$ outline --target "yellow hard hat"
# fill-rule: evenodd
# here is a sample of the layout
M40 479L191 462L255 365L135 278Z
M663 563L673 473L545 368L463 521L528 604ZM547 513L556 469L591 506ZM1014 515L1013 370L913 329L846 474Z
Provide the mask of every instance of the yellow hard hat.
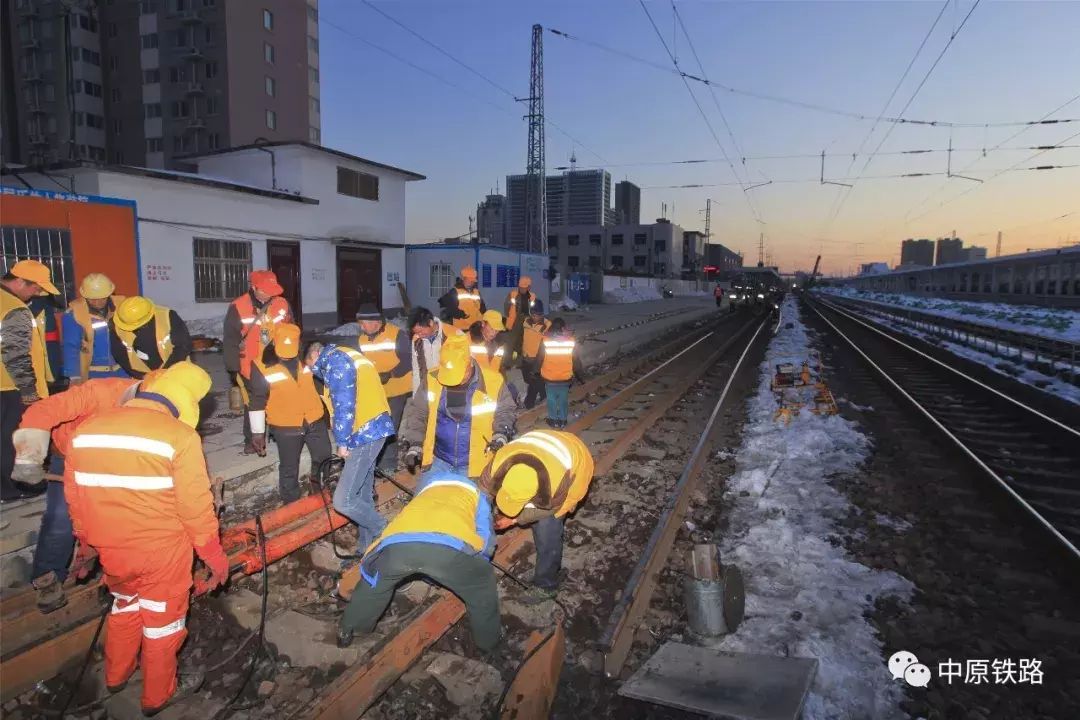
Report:
M456 335L447 338L440 350L440 364L438 374L438 381L445 386L456 386L461 384L464 380L472 360L470 352L470 341L467 335Z
M503 331L506 329L504 324L503 317L497 310L489 310L483 314L483 318L495 331Z
M101 273L90 273L84 277L80 286L80 295L87 299L105 299L111 296L115 289L114 283L105 275Z
M13 276L37 284L41 289L40 294L49 294L56 295L60 292L51 281L51 272L48 266L34 260L23 260L14 264L8 272Z
M501 487L496 495L496 503L501 513L509 517L516 517L528 502L534 498L539 489L539 481L536 471L531 467L523 463L517 463L507 471Z
M133 332L144 325L152 319L155 307L153 302L147 298L140 296L131 296L121 302L114 316L113 321L118 329L129 332Z
M153 378L148 384L145 378L140 389L147 392L155 393L165 397L176 407L179 413L178 419L193 428L197 426L200 414L199 403L212 387L212 381L206 371L189 361L182 361L168 368L161 374Z
M471 266L465 266L461 271L461 276L463 280L476 280L478 276L476 269Z
M274 348L278 357L282 359L289 359L294 358L299 354L301 330L296 324L282 323L276 326L273 338Z

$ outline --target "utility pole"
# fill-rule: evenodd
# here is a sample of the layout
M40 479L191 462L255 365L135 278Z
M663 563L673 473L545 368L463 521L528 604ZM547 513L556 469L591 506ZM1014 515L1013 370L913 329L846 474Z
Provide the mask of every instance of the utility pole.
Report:
M758 254L758 267L764 267L764 249L763 232L759 233Z
M529 130L526 176L526 227L525 240L526 250L547 255L546 161L545 156L543 69L542 25L537 24L532 27L532 42L528 120Z
M996 253L996 257L1000 257L1002 248L1002 231L999 231L997 235Z

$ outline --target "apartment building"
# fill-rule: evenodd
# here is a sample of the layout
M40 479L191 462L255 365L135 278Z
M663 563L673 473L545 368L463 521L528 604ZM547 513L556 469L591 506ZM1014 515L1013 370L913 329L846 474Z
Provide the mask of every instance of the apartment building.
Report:
M321 105L317 0L263 0L259 2L215 0L8 0L3 3L3 106L3 153L5 161L31 164L78 159L157 168L184 168L183 156L247 145L260 140L321 142Z
M557 265L566 267L569 272L598 271L623 271L658 277L679 277L682 269L684 230L666 220L658 220L655 224L572 225L550 228L548 238L549 254Z
M618 216L611 204L612 187L610 172L598 169L585 170L571 170L558 175L545 176L547 224L549 229L566 226L589 225L615 225L618 221ZM506 178L508 213L507 245L515 249L525 249L525 222L527 210L527 175L511 175Z

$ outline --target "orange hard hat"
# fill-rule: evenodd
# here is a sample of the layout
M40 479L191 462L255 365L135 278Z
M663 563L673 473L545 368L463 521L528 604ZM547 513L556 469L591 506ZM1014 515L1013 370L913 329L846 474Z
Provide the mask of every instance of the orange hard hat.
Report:
M274 349L279 358L286 359L290 359L296 357L299 353L301 330L296 324L282 323L276 326L273 337Z
M251 287L272 297L281 295L284 291L283 287L280 285L274 272L269 270L256 270L251 272L250 277L250 283Z
M51 271L46 265L34 260L22 260L11 266L9 273L13 276L37 284L45 294L59 295L59 291L51 281Z
M462 269L461 274L462 278L466 280L476 280L478 276L476 269L470 266L466 266L466 267Z

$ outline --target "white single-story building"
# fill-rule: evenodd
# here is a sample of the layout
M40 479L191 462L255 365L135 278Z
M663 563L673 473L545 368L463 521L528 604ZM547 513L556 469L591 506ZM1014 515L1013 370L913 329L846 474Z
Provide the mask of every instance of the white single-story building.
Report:
M406 284L411 305L426 307L438 316L440 311L437 300L453 287L463 268L471 265L477 272L481 297L488 308L503 312L506 295L517 286L520 276L529 276L532 281L531 290L548 308L550 295L549 258L542 254L525 252L478 244L426 244L408 246L405 251L406 259Z
M419 174L305 142L272 142L220 151L184 159L199 168L197 173L82 163L47 170L18 172L18 182L40 189L128 199L137 203L139 253L143 294L179 312L195 334L217 335L230 301L247 291L250 270L274 269L306 330L320 330L353 320L361 302L375 302L390 316L401 314L402 302L397 283L405 281L406 183L425 178Z

